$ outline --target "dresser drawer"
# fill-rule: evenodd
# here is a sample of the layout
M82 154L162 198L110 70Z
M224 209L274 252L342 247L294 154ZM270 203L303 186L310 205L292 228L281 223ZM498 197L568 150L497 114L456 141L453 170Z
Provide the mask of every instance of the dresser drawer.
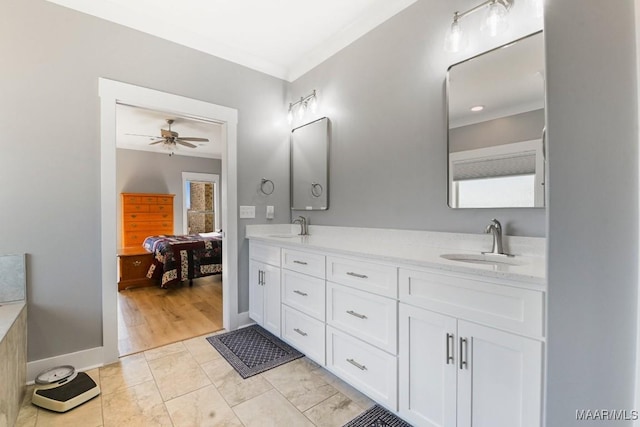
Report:
M280 267L281 252L279 247L266 245L250 241L250 258L259 261L275 266Z
M173 205L159 204L149 204L149 212L172 212Z
M313 277L287 270L282 270L281 282L282 286L282 302L312 317L324 322L325 318L325 280Z
M323 366L325 365L325 324L283 304L282 306L282 338L303 353L308 357Z
M123 214L123 218L125 222L136 221L172 221L172 216L169 212L159 213L152 213L142 212L140 213L136 212L127 213Z
M396 299L391 299L344 286L327 282L327 323L343 331L353 335L392 354L397 354L397 303Z
M397 411L397 358L359 340L341 332L327 325L327 368L338 376L375 400L393 411Z
M139 221L136 220L132 221L126 221L124 225L124 231L149 230L164 230L171 229L172 225L172 221Z
M353 287L363 290L392 298L397 298L397 268L393 266L351 259L334 257L329 256L327 259L327 280Z
M311 253L288 249L283 249L282 254L282 266L284 268L324 279L325 277L325 256L319 254Z
M159 204L173 204L173 197L165 196L157 196L156 201Z
M119 275L118 290L122 290L131 287L154 285L156 282L146 277L148 271L153 259L153 254L149 253L143 253L145 254L129 255L119 255Z
M150 212L149 205L145 204L126 204L124 205L123 206L123 210L125 213L134 212Z
M128 204L141 204L142 202L142 197L138 196L124 196L123 194L123 203Z
M138 231L124 232L123 246L128 247L138 246L142 246L143 242L147 236L151 235L143 230Z
M418 270L400 269L399 300L405 303L506 330L539 337L544 336L544 292L518 288L502 284L461 276L442 274L426 270Z

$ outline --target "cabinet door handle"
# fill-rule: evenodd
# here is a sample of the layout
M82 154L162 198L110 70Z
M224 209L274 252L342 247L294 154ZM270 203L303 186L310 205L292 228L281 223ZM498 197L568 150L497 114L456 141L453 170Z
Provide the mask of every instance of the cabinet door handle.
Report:
M352 310L348 310L345 312L351 315L360 319L367 319L367 316L356 312Z
M293 292L304 297L308 296L308 294L299 290L294 290Z
M351 276L363 279L367 279L368 277L368 276L361 274L360 274L353 272L347 272L346 274Z
M133 265L136 267L140 266L143 263L139 260L137 260L133 262Z
M303 331L299 330L301 329L296 328L292 329L299 334L303 336L307 336L308 334Z
M454 363L454 359L453 355L451 351L453 346L454 340L454 335L452 334L447 333L446 336L446 364Z
M308 263L303 261L295 260L292 262L297 264L304 265L308 265Z
M366 366L361 364L357 362L353 359L346 359L346 361L359 369L363 371L367 370Z
M258 284L260 285L264 285L263 276L264 272L262 270L258 270Z
M465 338L461 337L459 343L459 349L460 353L459 358L460 362L459 365L459 369L468 369L467 354L467 348L468 340Z

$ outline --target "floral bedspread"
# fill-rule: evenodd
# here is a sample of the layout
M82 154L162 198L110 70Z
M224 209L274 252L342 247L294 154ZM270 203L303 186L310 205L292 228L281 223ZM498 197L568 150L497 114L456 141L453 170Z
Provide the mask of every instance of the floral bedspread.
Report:
M208 233L206 237L198 235L164 235L147 237L143 243L143 247L148 251L154 253L154 259L147 274L148 279L161 279L161 287L166 288L177 284L182 281L222 273L222 238L220 233Z

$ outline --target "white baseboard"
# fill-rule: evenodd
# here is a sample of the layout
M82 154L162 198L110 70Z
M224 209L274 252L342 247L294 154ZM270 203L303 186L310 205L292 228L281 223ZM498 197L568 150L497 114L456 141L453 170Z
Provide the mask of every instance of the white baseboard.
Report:
M255 323L249 316L249 312L247 310L246 312L238 313L237 316L238 328L249 326Z
M104 355L103 346L94 348L52 357L50 358L33 361L27 363L27 384L33 384L35 378L40 372L53 367L63 365L69 365L74 366L77 371L84 371L96 368L104 365L103 359Z

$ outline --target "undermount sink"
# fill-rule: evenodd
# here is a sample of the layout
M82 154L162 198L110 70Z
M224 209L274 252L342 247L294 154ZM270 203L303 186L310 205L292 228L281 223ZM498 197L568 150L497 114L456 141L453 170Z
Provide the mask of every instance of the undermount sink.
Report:
M478 254L443 254L439 256L443 258L454 261L469 263L489 265L507 265L516 266L525 264L526 263L512 256L493 254L485 254L482 253Z

